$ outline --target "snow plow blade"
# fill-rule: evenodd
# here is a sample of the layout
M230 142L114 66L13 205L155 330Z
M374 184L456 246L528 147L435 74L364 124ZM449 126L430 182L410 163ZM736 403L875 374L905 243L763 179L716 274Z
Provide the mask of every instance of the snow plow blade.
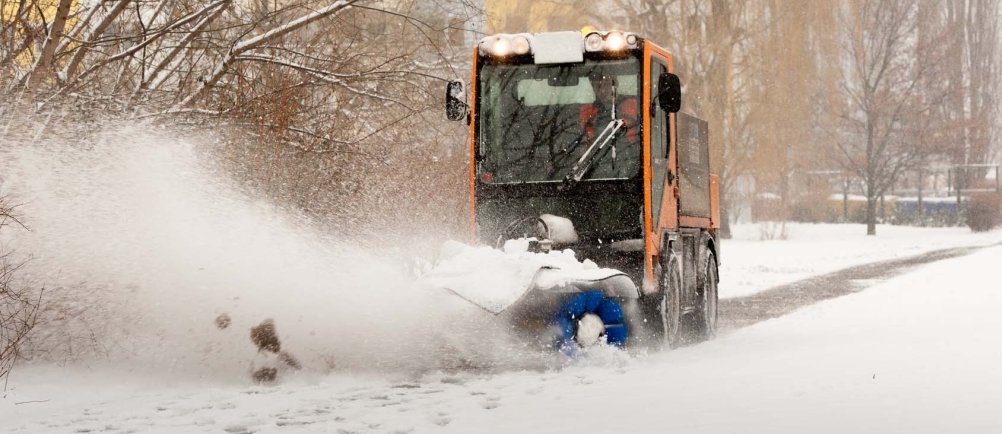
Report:
M468 272L433 273L423 276L421 280L430 285L441 288L497 316L517 303L522 307L518 310L549 310L549 305L561 295L597 290L602 291L606 296L620 298L639 298L639 291L632 279L619 270L603 268L570 270L547 266L537 267L534 272L528 273L514 263L502 263Z

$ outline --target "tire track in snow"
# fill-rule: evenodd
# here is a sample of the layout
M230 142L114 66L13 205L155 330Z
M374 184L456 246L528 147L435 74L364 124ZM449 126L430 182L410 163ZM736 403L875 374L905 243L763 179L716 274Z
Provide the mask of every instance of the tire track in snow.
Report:
M959 247L937 250L918 255L860 265L782 285L752 295L719 300L719 332L724 333L745 327L770 319L782 316L809 305L861 291L889 278L906 272L918 266L946 259L967 255L984 248L1002 245L1002 243L984 245Z

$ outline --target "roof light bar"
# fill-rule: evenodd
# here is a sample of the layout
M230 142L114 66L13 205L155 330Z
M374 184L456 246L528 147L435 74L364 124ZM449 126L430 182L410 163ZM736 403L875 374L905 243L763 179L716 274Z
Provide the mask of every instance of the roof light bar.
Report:
M525 55L530 53L532 47L531 40L531 36L527 34L498 34L483 38L478 45L479 54L483 56L504 57L512 55Z
M613 51L618 51L623 49L626 45L626 40L624 35L620 32L610 32L605 36L606 49Z
M592 32L586 36L585 41L585 51L592 52L601 51L603 46L604 42L602 35L597 32Z
M635 33L626 33L619 31L614 31L604 32L594 31L585 36L585 52L595 52L608 51L612 52L638 48L640 43L640 39Z
M548 45L544 42L568 32L555 32L536 34L540 39L534 42L534 36L528 33L510 34L497 34L485 37L478 43L478 51L481 56L501 58L513 56L524 56L530 54L541 55L536 51L547 48L535 46L540 44ZM617 52L640 48L641 38L637 34L618 31L591 31L584 36L582 52ZM569 47L566 40L558 43L558 48L565 50Z
M512 38L512 49L515 55L524 55L529 53L530 49L530 41L526 36L522 35L517 35Z

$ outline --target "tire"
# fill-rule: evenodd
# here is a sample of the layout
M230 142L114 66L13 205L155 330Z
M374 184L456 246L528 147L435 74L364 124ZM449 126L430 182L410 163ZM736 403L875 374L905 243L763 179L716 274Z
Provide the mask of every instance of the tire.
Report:
M698 340L708 340L714 337L717 331L719 294L718 293L718 270L715 255L707 246L702 246L697 278L697 300L698 306L693 323L694 335Z
M647 305L653 327L652 334L657 345L664 349L673 349L681 345L683 341L683 328L680 292L682 283L681 276L681 265L676 254L669 249L664 249L669 253L662 256L658 278L659 291L654 299L650 300Z

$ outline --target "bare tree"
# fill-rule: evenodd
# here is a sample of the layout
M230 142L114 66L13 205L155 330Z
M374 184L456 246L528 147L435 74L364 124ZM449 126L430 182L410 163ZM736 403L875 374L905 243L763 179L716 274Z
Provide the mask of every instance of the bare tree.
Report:
M944 75L943 82L949 85L951 93L944 105L943 115L954 122L958 129L949 148L949 162L956 165L980 164L989 163L991 143L998 137L997 126L997 95L999 88L999 18L1000 9L997 2L981 0L951 0L946 2L934 2L934 7L938 7L944 16L945 38L953 49L948 55L946 62L950 67L948 75ZM984 176L984 171L964 171L957 181L962 187Z
M5 380L16 362L22 347L37 322L42 293L19 283L16 279L17 272L25 263L15 259L11 252L6 251L0 244L0 378ZM4 198L0 196L0 232L10 225L25 229L14 211L14 207L7 204Z
M464 210L459 178L466 166L465 149L456 137L464 132L441 115L443 80L461 78L456 71L469 69L469 43L475 30L468 24L482 13L474 2L463 0L339 0L234 1L230 0L118 0L69 3L68 12L58 7L64 2L43 0L0 1L0 146L20 146L39 141L75 146L100 137L94 125L114 127L124 122L167 126L172 130L193 130L214 141L202 149L246 189L323 222L345 238L393 235L385 228L400 228L399 209L408 209L408 229L423 226L443 227L443 212ZM101 334L100 306L116 288L97 288L93 297L73 297L91 289L50 283L44 306L31 312L41 325L30 337L39 347L29 353L41 357L62 357L67 354L50 348L59 345L84 354L101 355L84 347L101 340L92 336L79 338L73 332L81 322L98 317L87 326L86 333ZM430 201L425 187L442 190ZM382 219L394 219L393 225L380 225Z
M747 109L747 122L751 140L744 145L749 151L751 164L746 172L754 176L756 188L779 196L779 209L771 211L782 220L790 219L794 213L794 202L811 193L803 181L810 178L810 173L825 169L816 157L823 141L815 127L831 120L826 114L830 83L835 81L828 59L837 56L836 50L826 38L835 9L833 3L802 1L794 3L778 1L767 1L754 5L753 16L768 17L770 25L756 34L749 44L750 57L754 63L753 75L745 78L751 80ZM828 80L817 80L826 76Z
M9 102L2 112L8 131L30 132L32 136L59 134L71 139L84 135L65 131L71 122L91 124L95 118L123 119L210 130L225 141L221 158L251 185L315 214L338 214L340 219L379 214L346 210L346 204L359 203L374 182L362 184L356 175L385 169L394 157L428 145L442 153L435 136L449 130L439 113L440 85L445 78L457 78L455 65L469 62L466 43L467 22L482 14L473 1L441 0L435 2L360 0L293 0L278 2L123 0L86 3L0 0L4 4L0 30L6 36L0 44L0 82Z
M915 55L918 24L918 5L916 0L890 0L880 3L854 1L847 4L841 14L844 59L845 63L842 73L842 85L846 101L842 137L836 144L836 158L846 172L854 174L863 180L866 199L867 235L876 235L877 201L906 170L913 168L927 150L908 139L906 132L910 123L931 110L935 106L920 94L921 85L937 63L934 59L918 60Z

